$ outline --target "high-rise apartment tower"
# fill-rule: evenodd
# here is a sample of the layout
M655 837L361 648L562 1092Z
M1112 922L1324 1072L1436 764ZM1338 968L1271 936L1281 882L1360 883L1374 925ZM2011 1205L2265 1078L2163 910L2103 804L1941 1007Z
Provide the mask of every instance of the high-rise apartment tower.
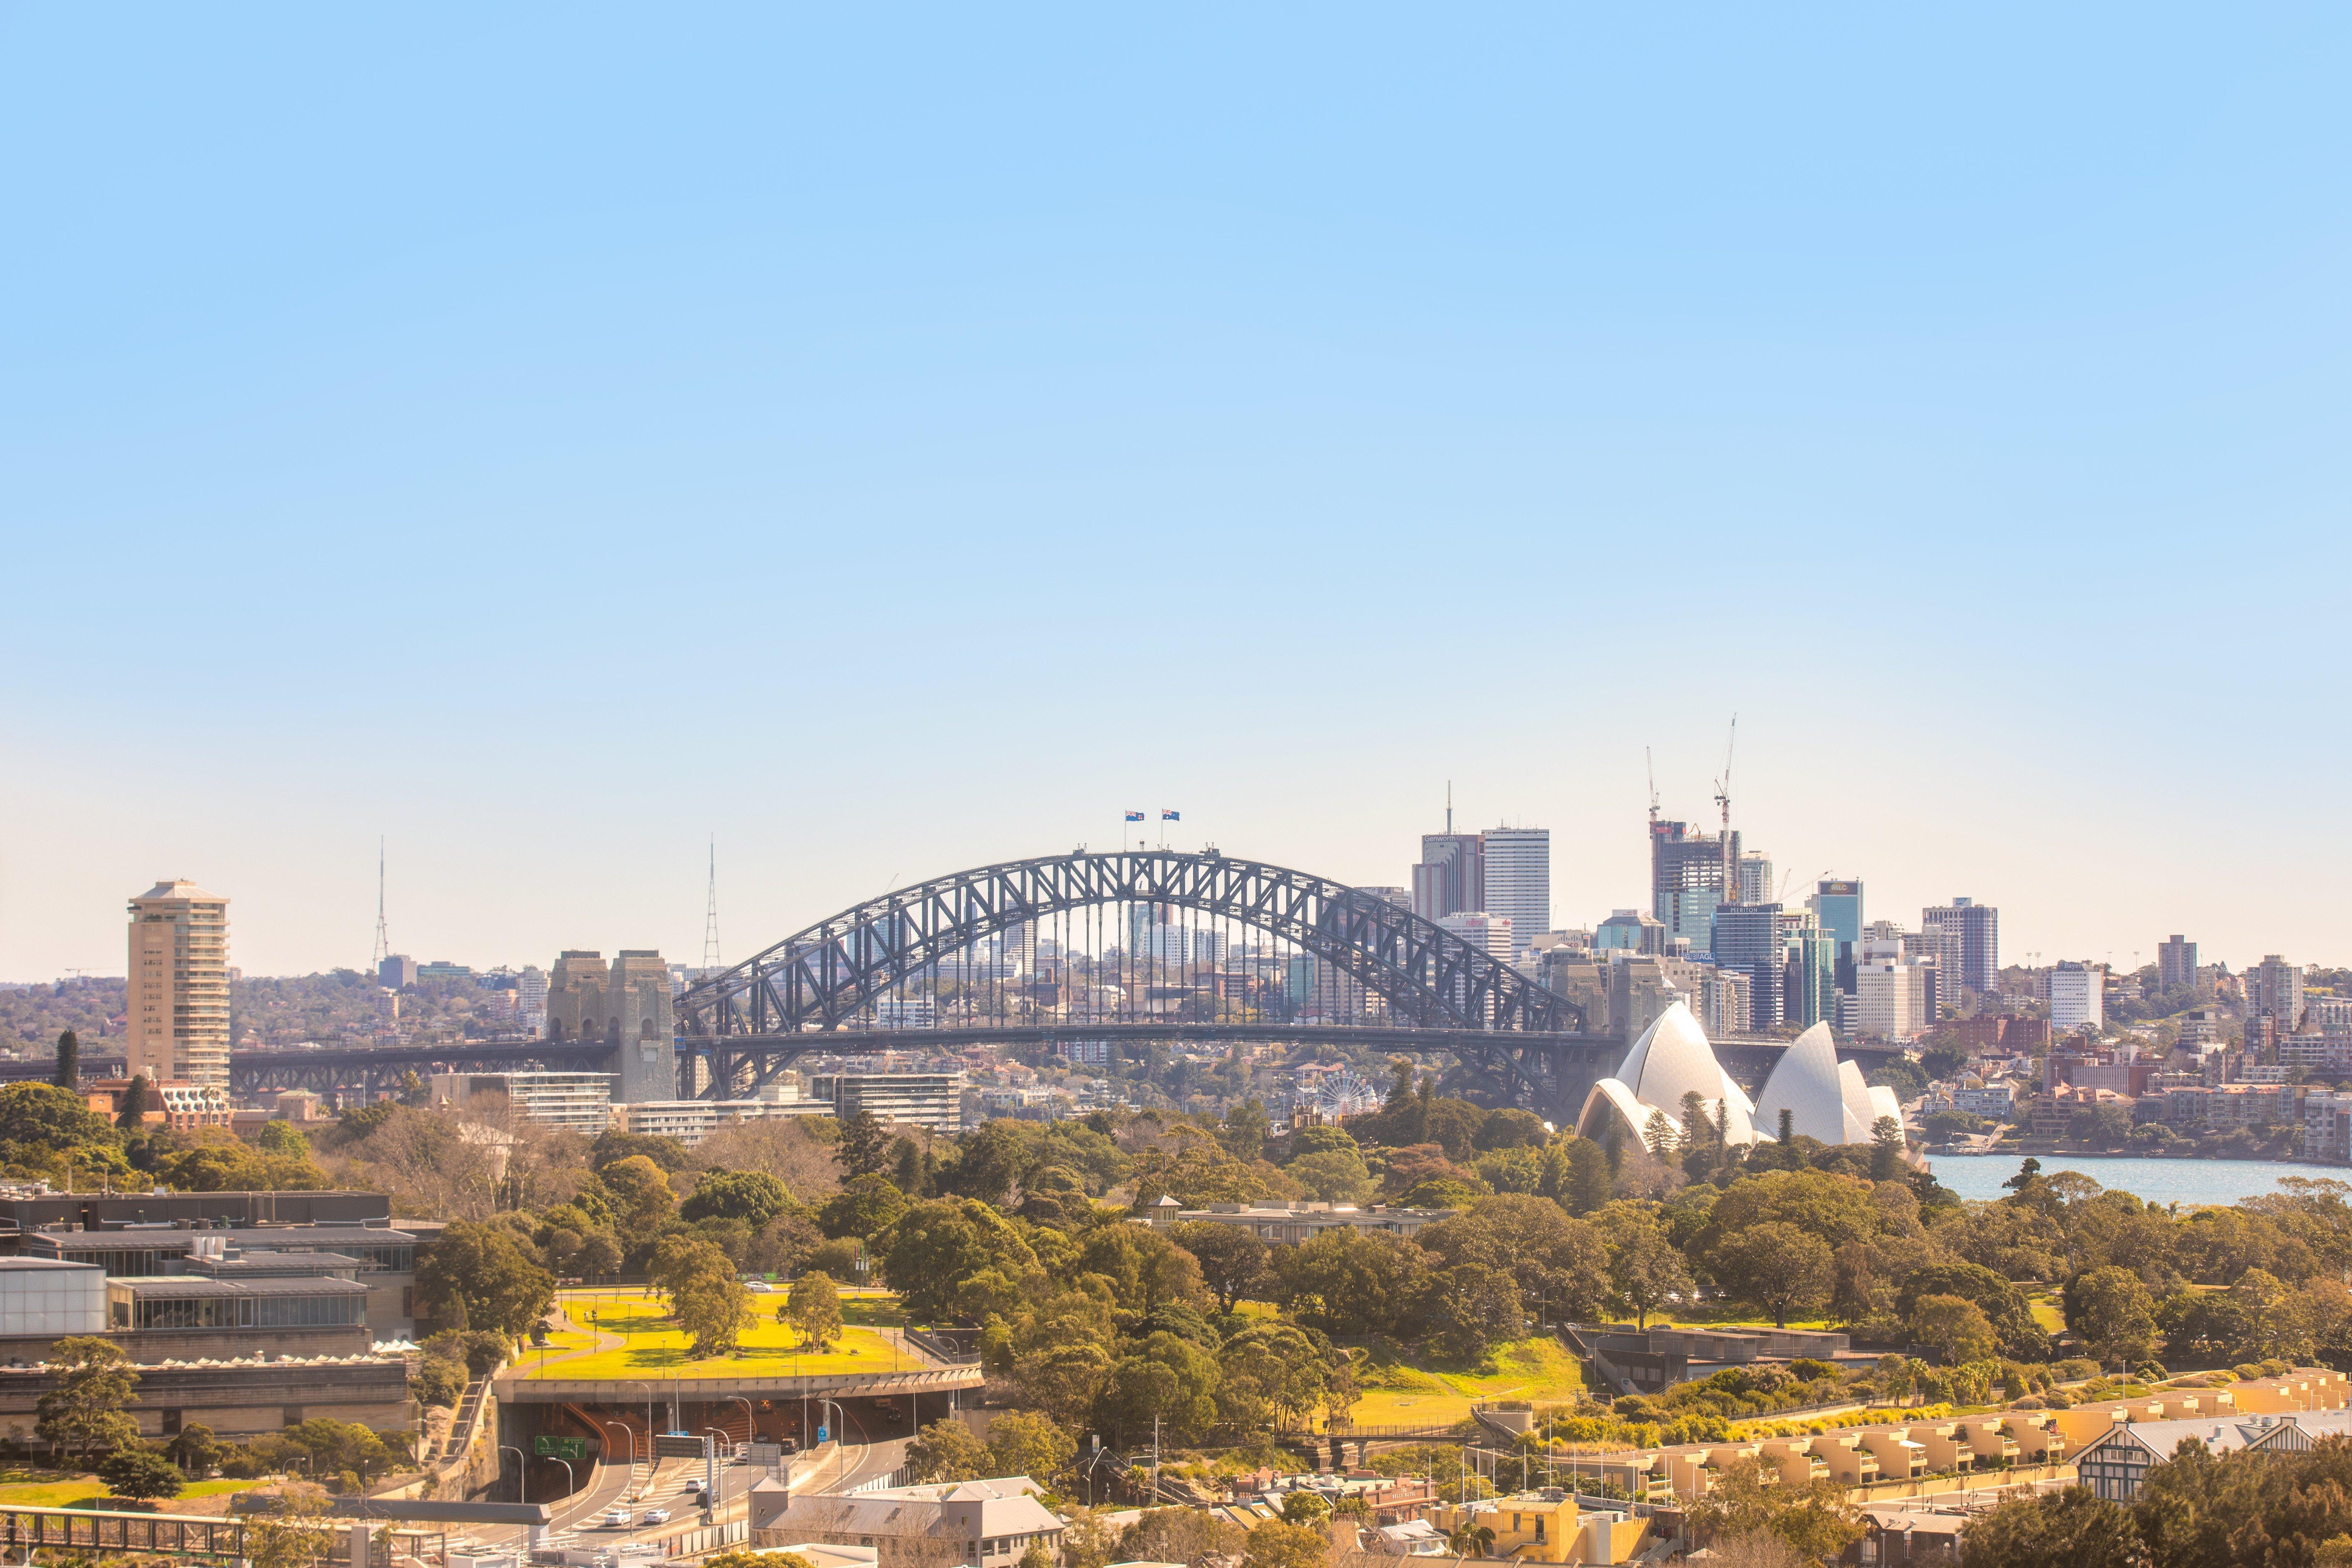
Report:
M2198 963L2198 945L2175 933L2158 945L2157 964L2158 986L2166 990L2195 987Z
M130 901L126 1055L129 1074L158 1084L168 1082L228 1087L231 1041L226 900L181 879L160 883Z
M1447 833L1423 835L1421 863L1412 868L1412 912L1433 922L1449 914L1484 910L1486 898L1483 839L1477 835Z
M1966 898L1956 898L1950 905L1923 909L1922 931L1937 939L1937 957L1944 984L1956 989L1942 1000L1942 1012L1951 1015L1958 988L1990 996L1997 990L1998 963L1998 910Z
M1511 961L1515 961L1528 951L1537 936L1551 930L1551 904L1549 882L1549 836L1547 828L1495 827L1483 834L1485 912L1511 921Z

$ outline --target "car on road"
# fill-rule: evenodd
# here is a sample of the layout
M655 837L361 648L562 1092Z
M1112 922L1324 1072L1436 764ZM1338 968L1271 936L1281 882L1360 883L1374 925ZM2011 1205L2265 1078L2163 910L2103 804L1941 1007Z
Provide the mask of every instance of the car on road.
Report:
M640 1523L646 1526L656 1525L667 1522L671 1516L668 1510L657 1508L646 1510L641 1517Z
M617 1506L608 1509L598 1517L597 1524L606 1527L626 1527L631 1521L631 1513L627 1508Z

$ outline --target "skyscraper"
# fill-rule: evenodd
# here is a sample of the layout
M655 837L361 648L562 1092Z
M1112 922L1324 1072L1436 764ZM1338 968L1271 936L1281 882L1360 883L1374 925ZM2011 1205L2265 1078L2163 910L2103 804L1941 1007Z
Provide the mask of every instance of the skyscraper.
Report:
M1799 918L1806 922L1790 931L1784 921L1785 952L1783 1023L1802 1029L1823 1020L1834 1024L1838 944L1832 934L1819 927L1809 914Z
M1773 884L1773 867L1769 856L1760 851L1742 851L1739 857L1740 902L1758 903L1773 901L1777 891Z
M1547 828L1497 826L1483 834L1485 911L1511 921L1511 960L1526 952L1537 936L1551 930L1551 905L1549 883L1549 836Z
M129 1074L158 1084L172 1082L226 1087L229 1084L230 1013L226 950L226 900L184 879L163 882L130 901L126 1050Z
M2249 1019L2258 1019L2266 1016L2274 1020L2276 1036L2284 1036L2295 1031L2305 1008L2305 985L2303 967L2286 963L2279 954L2266 955L2261 963L2246 972L2244 978ZM2247 1037L2251 1042L2254 1034L2251 1028Z
M1998 909L1979 904L1968 898L1955 898L1950 905L1923 909L1922 931L1937 939L1937 957L1944 984L1956 989L1953 994L1938 999L1941 1013L1952 1015L1959 988L1988 995L1996 992L1998 971Z
M1412 912L1427 920L1437 921L1449 914L1485 910L1486 898L1482 836L1448 833L1422 836L1422 862L1412 869Z
M2104 1021L2104 985L2106 973L2104 965L2086 964L2069 961L2055 964L2049 974L2050 1025L2053 1032L2070 1032L2086 1026L2099 1026Z
M2159 987L2166 990L2195 986L2198 963L2198 946L2179 934L2174 934L2159 944L2158 951L2158 979Z
M1778 1028L1782 1021L1784 987L1783 941L1780 906L1776 903L1750 904L1720 904L1713 910L1710 949L1716 966L1747 975L1750 988L1750 1027L1759 1031Z
M1464 939L1503 963L1511 963L1517 938L1508 917L1480 911L1464 911L1443 916L1436 922L1444 929Z
M1712 940L1712 915L1723 894L1723 860L1721 838L1696 832L1684 822L1653 820L1649 826L1653 869L1653 916L1666 926L1668 938L1686 938L1693 952L1705 952ZM1732 831L1735 857L1738 851L1739 833Z
M1857 879L1821 879L1808 904L1821 927L1843 949L1853 949L1863 939L1864 921L1864 883ZM1853 957L1853 952L1842 951L1840 957Z

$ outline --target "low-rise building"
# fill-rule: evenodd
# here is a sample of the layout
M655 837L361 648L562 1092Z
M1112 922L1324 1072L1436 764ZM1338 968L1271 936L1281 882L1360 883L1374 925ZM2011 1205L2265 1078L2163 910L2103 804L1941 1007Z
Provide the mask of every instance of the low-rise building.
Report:
M968 1075L961 1070L941 1072L834 1073L811 1077L811 1099L830 1105L829 1113L843 1121L850 1121L863 1110L881 1121L919 1126L935 1132L955 1133L962 1127L962 1098L968 1084Z
M794 1100L667 1100L637 1102L616 1108L625 1130L631 1133L674 1138L685 1147L693 1148L721 1128L757 1121L807 1116L831 1116L834 1109L828 1101Z
M1623 1563L1639 1552L1651 1528L1648 1519L1635 1517L1630 1510L1582 1510L1574 1495L1562 1489L1549 1487L1487 1500L1438 1505L1430 1521L1438 1532L1449 1537L1465 1527L1493 1532L1491 1545L1481 1540L1482 1554L1520 1562L1597 1565Z
M611 1122L615 1075L575 1072L509 1072L506 1073L436 1073L429 1082L434 1105L464 1107L503 1097L511 1113L541 1124L562 1128L593 1138L607 1130Z
M2305 1093L2303 1103L2305 1137L2302 1153L2309 1160L2352 1163L2352 1092L2315 1090Z
M2213 1455L2247 1450L2275 1453L2310 1449L2322 1437L2352 1436L2352 1413L2339 1410L2241 1415L2234 1418L2169 1420L2120 1424L2078 1455L2075 1461L2081 1483L2101 1498L2127 1504L2134 1500L2149 1468L2172 1458L2182 1443L2193 1437Z
M1309 1202L1279 1205L1217 1204L1202 1209L1184 1209L1174 1197L1164 1195L1145 1208L1146 1218L1154 1227L1166 1227L1181 1222L1202 1221L1239 1226L1271 1243L1300 1243L1329 1230L1346 1229L1410 1236L1427 1226L1451 1217L1455 1211Z
M753 1548L770 1548L802 1540L876 1549L879 1568L899 1563L924 1565L952 1562L976 1568L1012 1568L1033 1545L1041 1545L1049 1557L1058 1557L1065 1523L1037 1500L1038 1485L1024 1475L977 1480L879 1489L847 1494L793 1494L786 1481L772 1477L755 1483L751 1490L749 1529Z

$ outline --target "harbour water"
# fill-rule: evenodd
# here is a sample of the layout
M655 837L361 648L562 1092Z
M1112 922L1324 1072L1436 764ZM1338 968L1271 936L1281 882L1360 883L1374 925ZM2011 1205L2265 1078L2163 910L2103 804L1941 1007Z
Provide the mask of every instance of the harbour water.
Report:
M2352 1180L2352 1168L2263 1161L2040 1155L2044 1174L2072 1169L2108 1188L2124 1190L2150 1202L2189 1205L2231 1204L2248 1196L2272 1192L2282 1176ZM1996 1199L2008 1195L2001 1184L2016 1176L2022 1162L2018 1155L1972 1156L1940 1154L1930 1157L1929 1164L1938 1182L1965 1199Z

